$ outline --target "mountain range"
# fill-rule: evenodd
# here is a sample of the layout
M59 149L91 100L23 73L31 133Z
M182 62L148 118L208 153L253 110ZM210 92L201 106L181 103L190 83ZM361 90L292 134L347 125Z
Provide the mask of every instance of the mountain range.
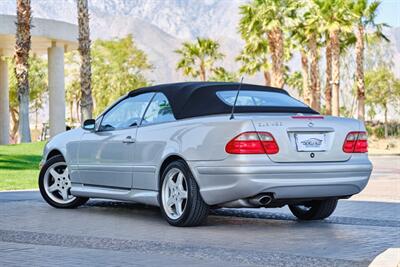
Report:
M221 45L221 50L225 55L225 59L218 63L231 71L237 70L239 66L234 59L241 49L243 42L237 32L237 27L239 19L239 7L246 0L89 0L90 20L92 39L108 39L116 37L121 37L132 34L138 46L147 53L150 61L154 68L152 72L145 75L155 83L169 82L190 79L184 77L175 70L178 59L178 55L172 51L179 47L183 41L192 40L198 37L209 37L218 41ZM34 0L32 4L33 16L64 21L77 24L76 0L71 0L56 1L52 0ZM394 52L395 72L400 78L400 28L390 28L387 33L392 42ZM15 1L0 0L0 14L15 14ZM262 75L253 77L246 77L246 82L263 83ZM296 56L289 65L293 69L299 69L300 65Z

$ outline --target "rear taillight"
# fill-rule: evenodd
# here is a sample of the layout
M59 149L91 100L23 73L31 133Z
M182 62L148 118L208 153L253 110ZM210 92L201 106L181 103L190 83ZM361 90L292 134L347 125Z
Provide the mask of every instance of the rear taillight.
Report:
M367 133L365 132L350 132L347 136L343 145L343 151L346 153L364 153L368 152Z
M245 132L240 134L234 138L230 141L228 143L225 148L226 152L230 154L275 154L279 152L279 148L274 138L270 133L266 132Z

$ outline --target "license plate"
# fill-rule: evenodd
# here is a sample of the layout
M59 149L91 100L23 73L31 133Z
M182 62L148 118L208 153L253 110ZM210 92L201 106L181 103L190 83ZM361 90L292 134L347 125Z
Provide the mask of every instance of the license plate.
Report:
M326 149L326 145L325 134L295 134L296 145L297 147L297 151L325 151Z

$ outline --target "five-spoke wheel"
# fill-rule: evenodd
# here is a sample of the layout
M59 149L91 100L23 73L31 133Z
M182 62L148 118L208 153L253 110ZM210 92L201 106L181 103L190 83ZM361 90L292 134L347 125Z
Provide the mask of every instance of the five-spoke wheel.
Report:
M159 200L162 212L167 221L172 225L177 226L193 226L198 225L204 222L208 214L209 208L207 204L203 200L200 194L198 186L189 168L185 162L181 160L177 160L177 161L170 163L163 172L160 185L160 198Z
M60 155L52 158L47 161L42 168L39 177L39 185L40 191L42 195L46 202L55 207L60 208L74 208L85 203L89 199L73 196L71 193L71 182L69 174L68 167L63 157Z
M165 208L166 213L171 219L175 219L179 218L182 214L186 207L188 195L187 188L187 184L186 179L184 175L180 170L176 168L172 168L166 175L166 177L163 182L162 191L162 197L163 205Z
M44 179L44 187L46 192L50 198L59 203L64 204L71 202L77 198L70 194L71 183L68 170L66 163L62 162L57 162L48 168L45 174Z

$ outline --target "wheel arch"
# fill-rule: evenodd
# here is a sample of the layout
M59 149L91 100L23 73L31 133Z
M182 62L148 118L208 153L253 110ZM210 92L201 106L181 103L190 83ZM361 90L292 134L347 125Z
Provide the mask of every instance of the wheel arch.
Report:
M61 151L57 149L52 149L47 155L46 160L48 160L53 157L60 155L63 156L64 160L65 158Z
M163 161L158 170L157 179L158 184L157 187L159 188L161 183L162 175L167 166L171 163L175 161L180 160L184 161L189 168L190 170L190 166L188 165L186 160L181 156L177 154L170 154L172 155L168 155Z

